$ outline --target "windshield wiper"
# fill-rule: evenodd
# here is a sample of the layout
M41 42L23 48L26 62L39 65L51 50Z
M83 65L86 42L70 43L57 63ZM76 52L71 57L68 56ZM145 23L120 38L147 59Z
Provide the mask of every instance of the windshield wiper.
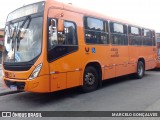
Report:
M17 33L16 37L17 39L17 51L18 51L21 38L20 37L21 30L27 21L29 18L29 20L28 24L26 28L28 28L31 21L31 16L27 16L23 22L19 29L16 30L18 30Z

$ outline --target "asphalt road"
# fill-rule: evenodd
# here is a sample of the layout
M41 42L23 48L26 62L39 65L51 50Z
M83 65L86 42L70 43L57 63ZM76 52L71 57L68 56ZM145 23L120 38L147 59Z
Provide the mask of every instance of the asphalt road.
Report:
M40 94L25 92L9 94L5 94L1 96L0 97L0 111L56 111L160 111L160 71L147 71L145 77L142 79L134 79L127 76L117 78L108 80L103 83L103 87L102 88L90 93L82 93L76 88L49 94ZM137 119L139 118L100 118L106 120L106 119L111 120L123 120L132 120L132 119L136 120L140 120L143 118ZM160 118L149 118L148 120L155 120L153 119L159 120ZM69 120L72 118L64 118ZM93 118L94 120L99 119L97 118ZM76 118L79 119L85 119L83 118ZM84 118L87 119L87 120L92 118ZM57 118L60 119L65 119L63 118ZM147 120L144 118L142 119ZM17 120L17 118L14 119ZM49 118L52 119L54 118Z

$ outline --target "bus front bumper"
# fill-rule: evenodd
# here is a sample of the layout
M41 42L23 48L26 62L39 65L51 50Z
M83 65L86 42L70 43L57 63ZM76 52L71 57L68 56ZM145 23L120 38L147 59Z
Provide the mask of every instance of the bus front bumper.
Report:
M4 84L7 87L14 90L21 90L31 92L41 93L45 93L50 92L49 81L49 75L43 75L45 76L41 76L36 78L32 80L28 80L27 78L27 80L11 79L3 77L2 77Z

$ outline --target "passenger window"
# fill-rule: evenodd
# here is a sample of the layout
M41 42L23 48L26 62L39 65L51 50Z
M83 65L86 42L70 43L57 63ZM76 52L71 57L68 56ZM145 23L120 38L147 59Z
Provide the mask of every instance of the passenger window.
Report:
M64 22L64 31L62 32L58 32L58 45L76 45L79 43L77 42L76 29L75 24L71 22Z
M140 35L140 30L136 27L131 27L131 34L138 35Z
M152 34L153 44L151 45L156 46L156 40L155 35L155 31L152 31Z
M141 29L137 27L129 26L128 27L129 41L129 45L140 46L142 45L141 33Z
M51 19L51 21L49 27L49 44L48 49L51 49L55 47L56 46L73 45L71 46L76 45L78 45L76 30L76 27L74 23L66 21L64 23L64 30L62 32L58 32L57 29L57 20L55 19Z
M127 26L123 24L118 23L110 22L110 26L111 36L111 43L114 45L120 45L125 46L123 45L128 45L127 30Z
M121 24L114 23L113 25L113 29L115 33L122 33L123 34L124 33L123 29L123 25Z
M87 21L87 29L100 31L104 31L103 21L98 19L90 18L88 16Z
M143 45L146 46L152 46L153 42L152 33L151 31L147 29L144 29L142 30L143 34Z
M109 40L108 27L108 22L106 22L102 20L88 17L85 17L84 20L85 33L85 37L86 43L93 44L109 44Z

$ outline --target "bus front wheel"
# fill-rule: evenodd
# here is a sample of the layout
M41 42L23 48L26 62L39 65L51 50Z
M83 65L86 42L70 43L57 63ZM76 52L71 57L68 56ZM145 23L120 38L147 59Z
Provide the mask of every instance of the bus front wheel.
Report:
M98 86L98 79L99 79L97 70L93 67L92 66L88 66L88 68L87 66L84 72L83 78L83 82L82 91L85 92L90 92L96 90Z

